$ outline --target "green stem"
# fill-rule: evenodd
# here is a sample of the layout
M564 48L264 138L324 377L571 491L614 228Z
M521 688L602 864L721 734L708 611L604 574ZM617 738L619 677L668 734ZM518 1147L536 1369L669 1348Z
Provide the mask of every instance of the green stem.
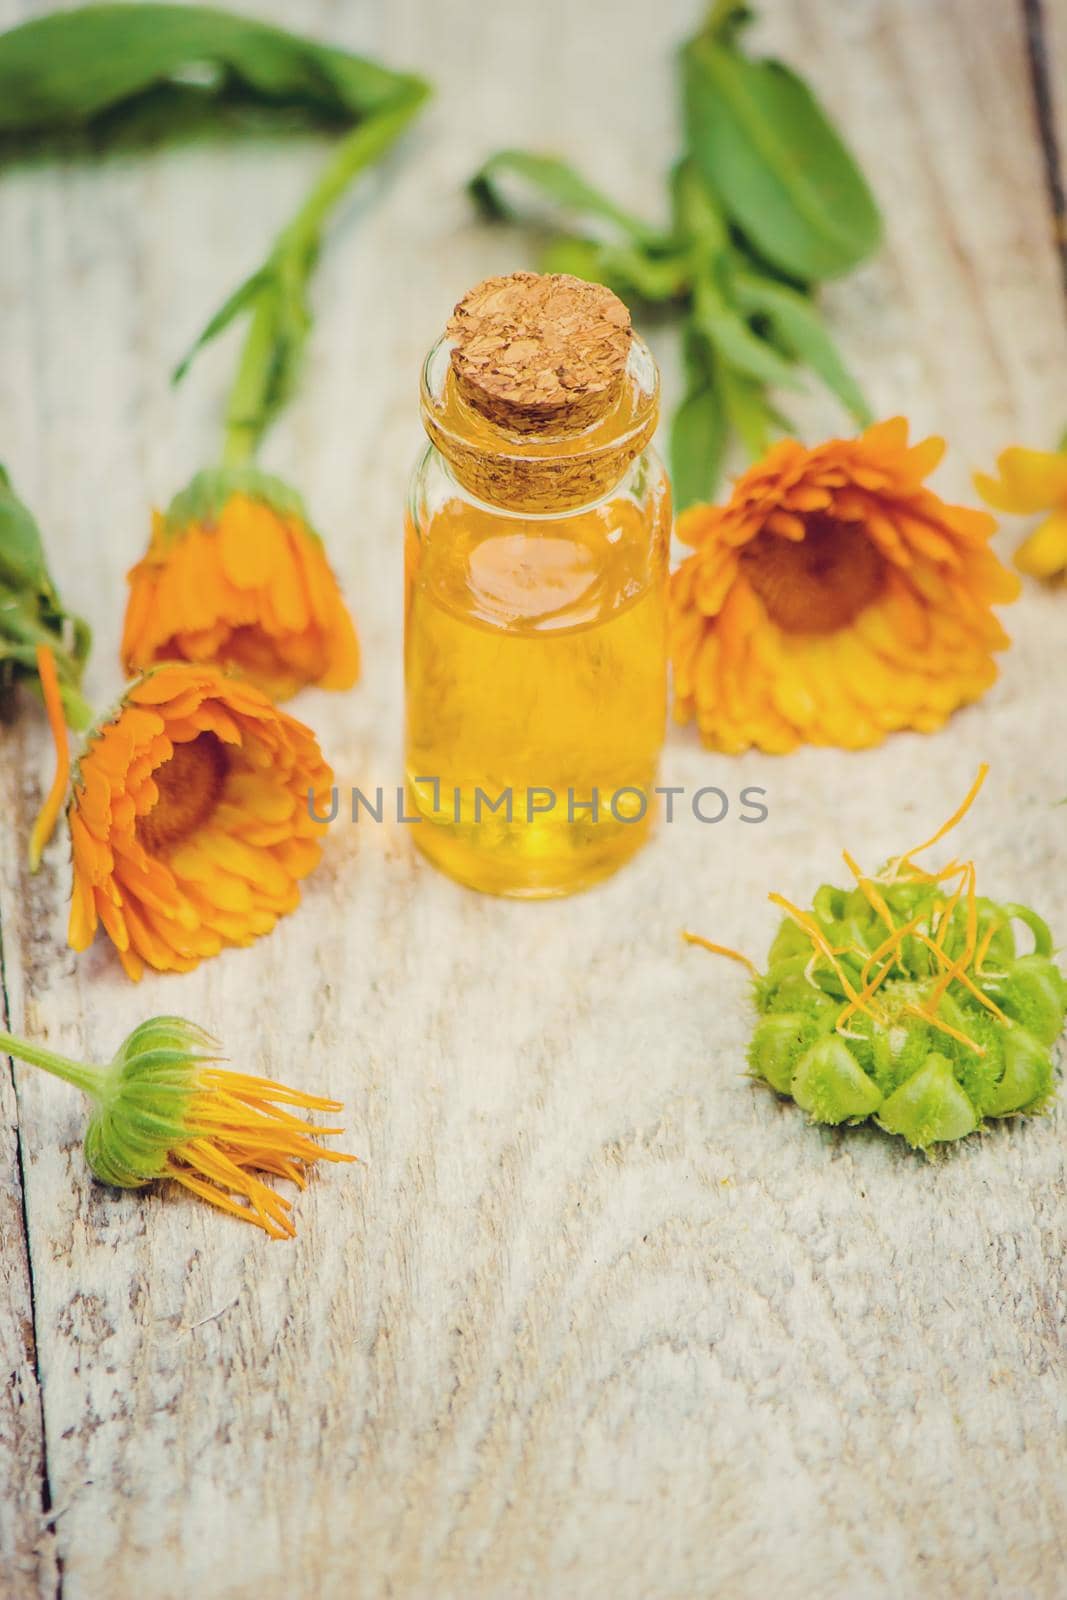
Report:
M104 1075L100 1069L67 1058L40 1046L34 1045L13 1035L0 1031L0 1050L28 1063L39 1067L79 1088L92 1097L99 1098Z
M82 731L92 723L95 717L94 709L82 695L76 681L80 674L80 664L54 629L48 627L35 618L26 618L11 622L12 636L20 646L26 644L27 655L23 662L32 675L29 681L31 686L43 700L43 692L36 666L31 667L28 652L30 646L44 645L50 650L54 661L67 724L76 731Z
M428 86L417 84L405 89L393 105L361 123L343 140L301 208L281 236L282 241L288 236L305 245L318 231L327 214L356 174L379 158L411 120L428 95Z
M60 683L60 692L68 725L77 732L82 732L93 723L95 715L94 709L74 686Z
M720 42L720 35L729 33L734 25L742 19L737 15L745 10L741 0L716 0L709 8L708 14L701 30L701 35L715 42Z
M408 125L430 91L421 83L406 87L393 105L362 122L342 140L299 210L277 237L270 255L263 285L257 296L251 322L227 404L223 461L228 466L240 465L254 457L269 418L268 397L274 377L277 313L276 298L282 291L279 286L287 277L303 284L312 269L324 220L354 178L382 155Z
M269 281L259 292L241 355L236 378L227 400L223 454L223 464L230 467L242 465L254 456L265 424L266 409L265 398L269 391L273 370L275 327L273 299L275 290Z

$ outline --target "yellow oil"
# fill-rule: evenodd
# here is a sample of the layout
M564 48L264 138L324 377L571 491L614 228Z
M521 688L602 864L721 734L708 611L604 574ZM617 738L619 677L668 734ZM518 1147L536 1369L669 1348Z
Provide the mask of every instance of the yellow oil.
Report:
M664 735L666 696L666 529L649 529L646 511L622 496L572 516L530 519L497 513L458 499L446 502L422 530L408 524L406 628L407 739L406 770L409 814L419 815L412 834L425 854L452 877L484 891L533 897L568 894L613 871L642 844L652 821L657 760Z

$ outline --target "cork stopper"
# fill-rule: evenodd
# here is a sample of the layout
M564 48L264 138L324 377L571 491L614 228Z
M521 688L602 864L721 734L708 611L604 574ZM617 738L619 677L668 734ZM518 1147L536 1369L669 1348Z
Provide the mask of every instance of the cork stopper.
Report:
M452 341L451 366L461 398L489 422L513 432L554 434L584 429L605 414L621 393L633 333L628 309L608 288L564 274L517 273L487 279L468 292L455 309L446 331Z

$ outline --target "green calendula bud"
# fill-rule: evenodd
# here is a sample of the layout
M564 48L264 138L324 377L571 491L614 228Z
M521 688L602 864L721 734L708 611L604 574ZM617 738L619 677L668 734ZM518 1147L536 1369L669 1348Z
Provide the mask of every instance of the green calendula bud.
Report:
M878 873L867 877L846 852L853 886L821 885L807 909L771 895L786 913L772 944L766 971L754 971L753 996L759 1016L748 1051L750 1071L778 1093L792 1098L816 1122L834 1125L869 1120L921 1151L967 1137L989 1118L1042 1112L1054 1096L1053 1048L1063 1029L1067 1007L1067 981L1053 959L1052 937L1046 923L1030 908L977 896L974 862L955 863L940 872L928 872L912 859L958 823L985 776L984 768L966 801L948 824L923 845L892 860ZM1020 950L1016 935L1020 926L1031 949Z
M81 1089L94 1103L84 1142L87 1163L98 1180L118 1188L135 1189L161 1178L170 1179L230 1214L257 1225L275 1239L293 1236L290 1203L259 1175L287 1178L303 1189L308 1171L318 1160L349 1161L355 1158L317 1145L314 1138L341 1132L338 1128L318 1128L293 1114L295 1110L340 1111L340 1103L220 1066L219 1046L199 1027L181 1017L159 1016L142 1023L126 1038L108 1066L98 1067L66 1058L42 1046L0 1032L0 1049Z

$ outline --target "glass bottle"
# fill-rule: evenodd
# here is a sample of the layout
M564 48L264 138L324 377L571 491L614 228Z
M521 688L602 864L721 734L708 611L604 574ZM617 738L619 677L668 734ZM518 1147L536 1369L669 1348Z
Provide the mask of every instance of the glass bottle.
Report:
M482 283L465 297L424 365L420 405L429 443L413 476L406 528L405 571L406 787L414 838L429 859L453 877L482 891L529 897L564 895L606 876L632 855L647 836L654 809L653 789L666 716L666 590L671 512L667 476L650 443L657 419L659 382L654 360L631 329L628 311L608 289L563 275L516 274Z

